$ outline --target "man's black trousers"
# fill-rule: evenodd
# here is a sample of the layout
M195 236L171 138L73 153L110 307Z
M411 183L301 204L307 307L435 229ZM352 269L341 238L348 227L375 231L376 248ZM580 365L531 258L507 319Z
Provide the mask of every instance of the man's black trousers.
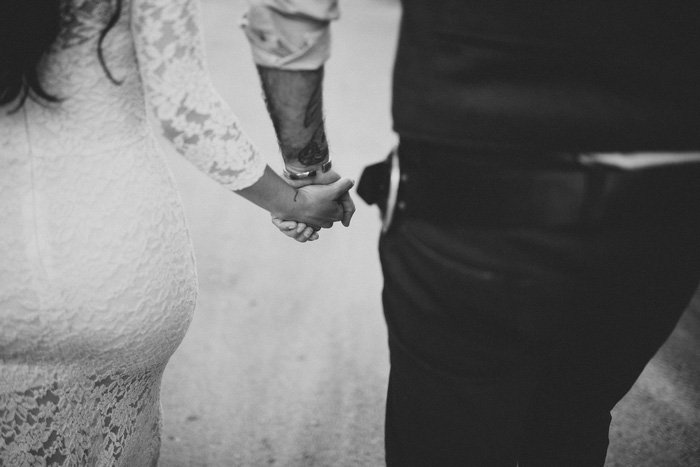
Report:
M380 253L385 281L383 301L389 336L391 363L386 419L386 458L388 467L533 467L604 466L612 408L626 394L652 356L670 334L697 287L700 276L700 168L647 169L642 178L628 185L626 174L597 169L578 189L583 199L572 216L547 221L547 212L530 225L521 218L511 223L501 200L493 210L498 215L462 211L458 186L452 199L430 199L429 189L399 197L442 204L434 209L402 205L389 230L381 235ZM499 170L480 168L487 178L494 174L494 189L499 189ZM427 170L415 170L404 178L408 185ZM551 206L538 194L531 197L540 206ZM445 210L445 202L454 216L428 214ZM529 168L524 177L535 176L540 170ZM478 203L469 202L467 211L479 210ZM524 201L521 196L513 202L521 209ZM492 209L493 200L485 199L483 205ZM570 204L572 197L565 194L560 198ZM463 166L448 172L463 174Z

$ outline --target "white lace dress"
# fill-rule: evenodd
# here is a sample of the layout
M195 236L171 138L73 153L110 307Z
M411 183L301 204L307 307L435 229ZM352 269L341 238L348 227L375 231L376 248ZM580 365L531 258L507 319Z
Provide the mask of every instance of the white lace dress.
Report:
M240 130L231 111L212 88L204 63L196 0L123 0L121 19L106 37L103 46L105 64L120 86L110 82L97 56L97 39L113 11L108 0L72 0L72 14L65 16L67 26L42 65L45 89L64 100L58 104L42 105L30 100L17 113L7 114L11 107L0 108L0 466L115 466L136 467L156 465L160 441L160 380L165 365L185 334L196 302L196 279L190 241L179 197L145 115L149 106L165 134L185 157L219 182L234 190L249 186L261 176L265 165Z

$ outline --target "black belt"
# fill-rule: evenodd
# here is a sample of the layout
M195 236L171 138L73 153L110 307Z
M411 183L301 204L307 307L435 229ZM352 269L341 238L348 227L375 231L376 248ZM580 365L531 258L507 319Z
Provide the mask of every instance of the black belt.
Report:
M394 216L423 219L438 223L493 226L559 226L589 224L645 224L668 221L693 212L700 204L700 164L664 166L632 171L569 164L549 168L537 167L475 164L467 159L462 162L441 163L439 154L430 157L405 151L399 155L395 149L385 161L366 167L357 188L359 196L369 204L377 204L383 214L385 231ZM695 216L700 216L700 211L695 211Z

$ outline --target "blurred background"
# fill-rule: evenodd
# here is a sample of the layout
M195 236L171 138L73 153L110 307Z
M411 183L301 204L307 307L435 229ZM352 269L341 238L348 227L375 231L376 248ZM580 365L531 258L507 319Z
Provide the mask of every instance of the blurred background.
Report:
M279 233L265 212L215 184L165 145L169 163L182 193L198 263L200 290L197 310L189 332L165 371L162 394L164 425L160 467L298 466L383 467L383 418L388 356L381 304L382 277L376 251L380 225L377 211L355 197L358 209L351 226L322 231L320 241L300 245ZM344 175L358 179L363 166L383 158L396 140L390 128L390 79L400 9L398 0L348 0L341 2L342 19L333 25L333 55L326 68L325 103L328 136L336 169ZM700 299L695 299L672 337L650 364L630 394L615 409L608 466L700 467ZM217 89L235 110L245 131L256 143L272 168L281 169L282 164L246 39L237 24L245 8L245 0L202 0L203 20L210 69Z

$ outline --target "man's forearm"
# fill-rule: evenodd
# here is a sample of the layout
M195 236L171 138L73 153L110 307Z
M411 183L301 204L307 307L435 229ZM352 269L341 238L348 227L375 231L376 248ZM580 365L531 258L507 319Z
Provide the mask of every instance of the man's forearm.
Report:
M323 117L323 97L322 89L324 73L323 67L313 70L285 70L258 66L268 110L272 120L287 170L299 174L306 171L314 170L315 175L304 179L288 180L297 187L308 184L326 184L335 182L341 177L333 170L328 170L328 165L323 169L320 165L329 160L329 152ZM346 192L336 200L341 206L343 211L342 224L348 226L356 208L349 193Z
M277 136L282 155L288 168L303 171L327 161L329 153L323 117L323 97L322 89L324 72L322 67L316 70L283 70L259 66L258 68L267 105Z

